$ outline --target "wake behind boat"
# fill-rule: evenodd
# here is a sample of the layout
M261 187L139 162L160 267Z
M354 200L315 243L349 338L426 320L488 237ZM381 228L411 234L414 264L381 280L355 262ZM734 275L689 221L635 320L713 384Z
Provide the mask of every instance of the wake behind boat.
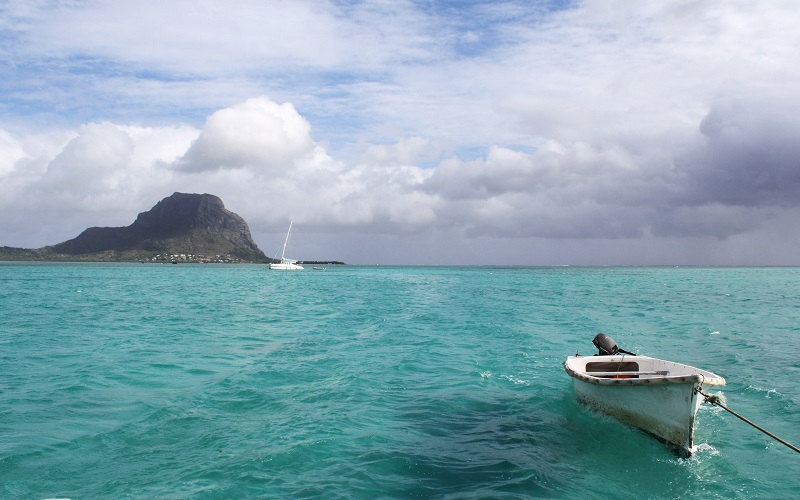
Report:
M303 270L304 268L299 264L297 260L289 259L285 258L285 252L292 226L292 222L290 220L290 225L282 249L280 261L276 263L269 263L269 269L274 270Z
M697 393L701 391L706 392L710 387L726 385L725 379L711 372L688 365L634 354L619 349L611 338L603 334L598 334L593 342L600 352L594 356L570 356L564 364L565 370L572 378L577 398L581 403L628 423L672 446L683 456L690 456L694 451L693 440L695 417L704 398Z

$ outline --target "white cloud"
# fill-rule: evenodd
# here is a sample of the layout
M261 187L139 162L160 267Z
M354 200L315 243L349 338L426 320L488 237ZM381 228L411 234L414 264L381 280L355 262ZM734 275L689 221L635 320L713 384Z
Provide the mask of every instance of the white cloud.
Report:
M100 0L88 3L44 5L39 8L17 8L13 14L16 21L8 27L19 33L30 45L30 51L44 57L68 57L76 55L91 60L111 60L154 71L220 77L243 72L264 71L289 66L333 69L343 64L367 68L393 61L404 61L428 58L436 37L424 34L433 28L426 16L416 10L413 2L406 1L353 3L349 5L331 1L299 0L288 2L241 0L234 6L222 3L185 0L158 1L148 0L121 4L111 0ZM48 37L36 37L39 30L48 33ZM43 15L48 11L56 11L58 15Z
M386 165L415 165L440 159L441 155L448 149L437 142L421 137L411 137L409 138L401 138L397 143L391 144L369 145L361 157L360 162L369 164Z
M316 146L310 137L310 124L298 114L290 103L277 104L264 97L250 99L235 106L217 111L209 117L199 137L176 165L181 171L198 172L249 167L260 170L267 174L279 172L290 168L295 160L312 154Z
M14 163L25 156L25 153L20 143L8 132L4 130L0 130L0 179L1 179L11 173L14 167Z
M165 166L185 151L197 134L196 130L186 127L146 128L105 123L88 123L75 131L32 136L17 141L11 156L0 154L3 161L0 168L8 172L0 185L0 223L19 243L11 241L0 244L35 247L57 243L75 236L86 227L101 225L126 225L131 223L137 212L144 210L166 195L173 177Z

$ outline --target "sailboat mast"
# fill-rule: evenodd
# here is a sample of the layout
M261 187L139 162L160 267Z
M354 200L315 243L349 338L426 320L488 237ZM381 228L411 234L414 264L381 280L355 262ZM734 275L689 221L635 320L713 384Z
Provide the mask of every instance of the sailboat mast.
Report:
M284 243L281 256L281 261L283 262L284 261L284 257L286 246L287 246L290 233L292 225L292 221L290 221L289 231L288 229L287 234L287 235Z

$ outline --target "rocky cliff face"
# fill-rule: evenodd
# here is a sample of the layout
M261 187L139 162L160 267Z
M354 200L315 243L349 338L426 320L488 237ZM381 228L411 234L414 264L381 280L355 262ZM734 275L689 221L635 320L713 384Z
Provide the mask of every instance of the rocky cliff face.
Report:
M253 241L247 224L241 217L225 208L221 199L209 194L195 194L175 193L156 204L151 210L139 214L134 223L126 227L95 227L87 229L77 237L45 249L60 254L71 255L98 254L105 253L114 255L114 260L138 259L158 254L190 254L211 257L218 255L229 255L240 260L262 262L269 260Z

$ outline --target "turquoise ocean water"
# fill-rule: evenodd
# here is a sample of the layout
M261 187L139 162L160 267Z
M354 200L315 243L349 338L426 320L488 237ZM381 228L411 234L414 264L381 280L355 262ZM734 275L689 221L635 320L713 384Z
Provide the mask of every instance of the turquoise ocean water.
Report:
M252 265L50 264L0 263L0 498L502 498L792 498L800 492L800 456L716 407L704 405L697 418L698 453L686 461L646 435L579 406L561 362L570 354L593 354L592 337L602 331L627 350L695 365L725 376L729 384L721 390L730 408L796 445L800 445L800 268L686 268L330 267L326 271L276 272Z

